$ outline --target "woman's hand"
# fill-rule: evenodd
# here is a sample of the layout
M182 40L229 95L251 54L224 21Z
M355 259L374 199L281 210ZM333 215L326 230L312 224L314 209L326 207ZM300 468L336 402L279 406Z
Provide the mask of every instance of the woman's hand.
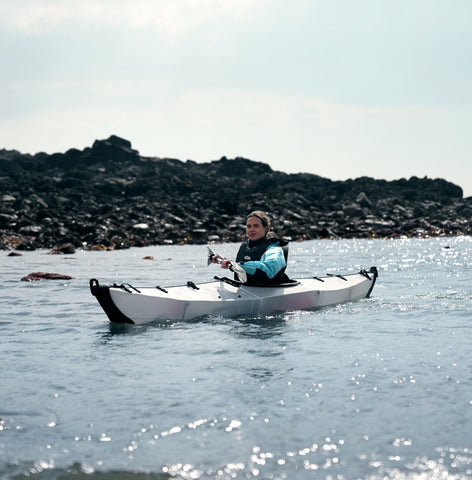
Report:
M217 263L221 264L221 267L225 269L228 269L232 260L230 259L226 259L219 254L214 254L211 258L211 262L213 263Z
M221 263L223 259L223 257L219 254L213 254L211 257L211 262L214 263Z

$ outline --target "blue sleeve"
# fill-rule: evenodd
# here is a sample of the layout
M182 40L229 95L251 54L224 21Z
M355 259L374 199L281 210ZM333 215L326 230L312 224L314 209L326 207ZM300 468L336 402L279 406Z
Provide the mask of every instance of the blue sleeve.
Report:
M286 267L286 262L282 248L277 245L272 245L266 250L259 261L249 261L241 264L242 268L249 274L254 275L257 269L262 270L269 278L273 278L282 268Z

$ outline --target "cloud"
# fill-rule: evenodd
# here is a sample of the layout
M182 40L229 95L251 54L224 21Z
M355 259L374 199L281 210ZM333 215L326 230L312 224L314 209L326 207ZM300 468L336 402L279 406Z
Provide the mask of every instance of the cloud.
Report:
M0 23L17 30L35 34L55 29L70 23L83 26L134 29L149 29L161 35L178 36L203 26L217 22L225 21L244 22L267 4L269 0L113 0L19 0L14 2L10 0L0 0Z

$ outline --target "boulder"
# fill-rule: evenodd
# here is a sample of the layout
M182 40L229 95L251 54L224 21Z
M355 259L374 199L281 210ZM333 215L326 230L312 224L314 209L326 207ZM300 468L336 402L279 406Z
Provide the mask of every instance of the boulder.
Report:
M75 278L67 275L65 275L56 273L40 272L33 272L22 278L21 277L21 281L30 281L53 280L68 280L73 279Z
M75 248L73 244L69 242L61 245L52 249L49 253L52 254L74 254L75 252Z

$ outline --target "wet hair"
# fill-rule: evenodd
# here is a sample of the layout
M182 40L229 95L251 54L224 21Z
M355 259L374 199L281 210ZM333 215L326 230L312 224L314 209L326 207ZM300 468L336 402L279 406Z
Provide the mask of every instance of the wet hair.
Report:
M268 215L264 212L260 210L256 210L247 215L246 220L247 220L252 217L254 217L258 218L261 222L261 223L264 228L268 228L267 236L269 237L273 236L273 232L271 230L271 221Z

